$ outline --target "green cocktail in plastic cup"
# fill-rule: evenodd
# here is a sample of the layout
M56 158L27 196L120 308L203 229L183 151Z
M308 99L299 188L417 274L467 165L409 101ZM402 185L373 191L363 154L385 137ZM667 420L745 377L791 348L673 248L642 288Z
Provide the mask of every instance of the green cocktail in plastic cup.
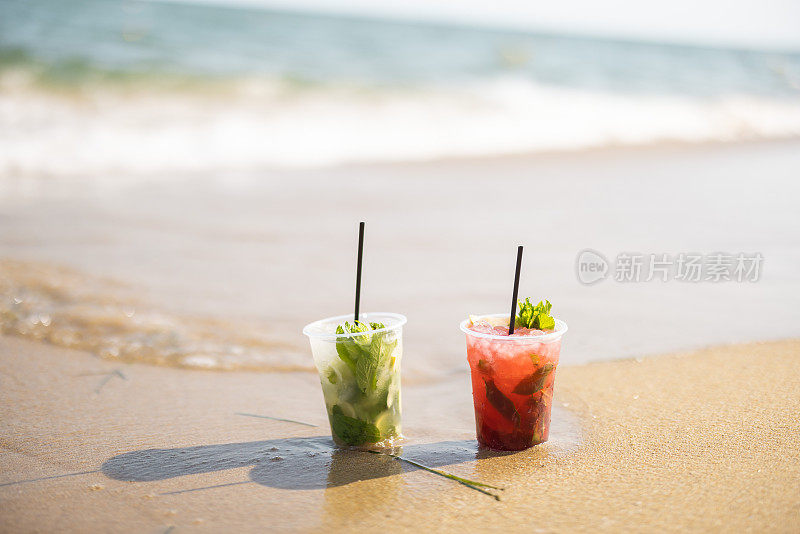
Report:
M401 438L401 414L400 369L402 353L402 328L408 320L402 315L391 313L363 313L358 324L352 321L353 315L344 315L320 320L309 324L302 330L309 338L313 356L319 374L333 439L338 445L362 447L390 447Z

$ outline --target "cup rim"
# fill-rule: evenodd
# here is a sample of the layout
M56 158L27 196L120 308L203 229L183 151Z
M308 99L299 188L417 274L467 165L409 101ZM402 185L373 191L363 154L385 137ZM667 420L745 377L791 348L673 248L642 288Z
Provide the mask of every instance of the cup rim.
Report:
M555 329L551 332L545 334L530 336L514 336L491 334L473 331L466 327L471 321L470 317L460 322L460 329L470 336L477 337L499 341L512 342L550 342L560 339L568 329L567 323L559 319L555 319ZM476 316L480 318L506 317L509 313L497 313L493 314L487 314Z
M390 312L366 312L360 314L361 318L369 318L369 316L378 316L389 317L397 321L389 326L383 328L362 333L348 333L340 334L320 332L312 332L313 328L321 323L336 322L342 322L353 319L353 313L330 317L318 320L307 324L303 329L302 333L312 339L322 339L333 340L341 338L349 338L357 335L372 334L378 334L398 329L407 323L407 319L404 315Z

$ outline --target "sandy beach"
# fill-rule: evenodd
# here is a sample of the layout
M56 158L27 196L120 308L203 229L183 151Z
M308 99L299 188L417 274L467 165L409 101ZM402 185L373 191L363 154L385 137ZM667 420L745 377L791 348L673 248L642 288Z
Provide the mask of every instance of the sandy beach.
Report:
M434 524L441 530L568 531L671 530L796 532L800 526L800 478L798 332L790 308L799 295L795 169L800 167L796 140L717 146L668 146L475 160L276 171L254 175L192 177L110 183L81 178L6 180L2 198L0 385L0 531L68 531L416 531ZM478 450L463 338L456 325L468 313L505 309L515 238L504 230L523 225L533 209L542 211L544 228L529 236L521 294L548 297L569 326L557 375L550 442L521 453L499 454ZM368 221L363 306L406 313L403 368L404 458L505 489L494 498L389 457L334 449L317 377L301 328L311 320L342 313L352 300L354 213ZM610 279L589 287L575 279L575 254L587 246L603 252L757 251L766 257L762 278L750 283L618 282ZM509 210L507 193L522 186L548 188L546 197L525 199L526 210Z
M55 531L308 531L313 530L414 531L436 525L437 530L556 531L594 530L796 532L800 523L800 498L792 489L800 480L798 343L792 340L718 347L672 355L559 368L551 441L524 452L499 454L476 450L467 373L430 385L412 385L405 388L405 457L452 473L506 488L498 501L456 483L383 456L332 449L316 375L309 373L202 372L106 362L88 354L5 337L0 340L0 411L4 427L0 455L0 521L5 532ZM317 427L236 414L244 413L294 419Z

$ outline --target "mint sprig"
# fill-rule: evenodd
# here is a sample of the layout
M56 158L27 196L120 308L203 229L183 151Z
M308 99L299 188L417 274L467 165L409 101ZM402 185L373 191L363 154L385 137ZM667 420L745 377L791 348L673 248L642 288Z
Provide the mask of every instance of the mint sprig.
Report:
M399 390L393 388L392 384L399 386L399 377L395 368L399 339L394 331L386 329L383 323L357 321L353 323L345 322L337 327L335 346L340 361L335 360L331 363L327 381L334 386L336 402L328 408L333 434L343 443L357 446L366 443L374 443L399 434Z
M437 475L453 480L469 488L493 497L495 500L500 501L501 497L482 488L489 488L501 491L506 490L504 488L483 483L456 476L450 473L432 468L415 461L392 453L372 450L366 451L373 454L384 454L402 462L406 462L414 466Z
M555 328L555 320L550 314L552 306L549 300L541 301L534 306L528 297L523 301L518 301L518 306L519 312L515 320L515 326L534 329L547 330Z
M358 321L351 325L348 321L336 328L336 334L364 334L337 340L336 349L339 356L348 366L355 377L360 390L364 393L376 390L380 370L387 366L392 352L397 344L396 340L388 341L389 336L377 335L372 335L368 332L385 328L382 323L365 323Z
M352 324L346 321L344 324L336 326L336 334L348 334L365 333L371 330L376 330L385 328L384 323L373 322L365 323L361 321L356 321Z

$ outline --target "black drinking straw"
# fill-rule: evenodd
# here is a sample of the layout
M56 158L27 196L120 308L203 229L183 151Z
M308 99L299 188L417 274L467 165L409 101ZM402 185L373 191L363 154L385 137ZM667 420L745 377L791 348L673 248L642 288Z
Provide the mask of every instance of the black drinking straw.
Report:
M518 293L521 264L522 260L523 246L520 245L517 252L516 267L514 284L510 317L508 336L514 334L515 325L515 321Z
M362 220L359 225L359 236L358 243L357 264L356 283L355 294L355 304L354 319L357 323L359 319L360 295L361 281L362 265L363 245L365 224Z

